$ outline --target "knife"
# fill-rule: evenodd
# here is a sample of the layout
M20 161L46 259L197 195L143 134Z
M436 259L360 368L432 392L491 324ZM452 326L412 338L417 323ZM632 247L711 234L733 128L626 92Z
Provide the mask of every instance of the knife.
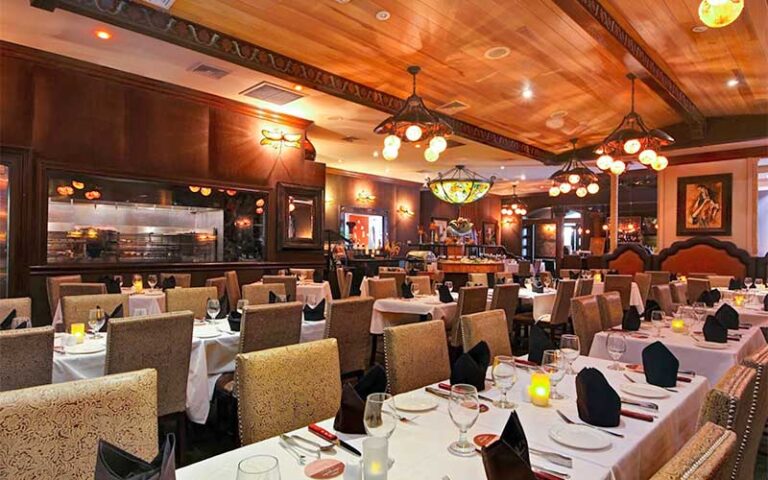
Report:
M321 427L316 424L310 424L308 428L310 432L327 441L336 445L354 455L358 457L362 457L361 452L354 447L348 443L340 439L335 435Z
M438 386L441 390L449 391L451 390L451 386L449 384L445 383L439 383ZM493 403L492 399L486 396L478 394L479 399L484 401Z
M657 404L650 402L645 402L637 401L622 397L620 397L621 403L622 403L648 409L654 410L658 410L659 408Z
M425 391L429 393L439 397L443 399L450 400L450 395L446 394L439 390L434 388L435 387L425 387Z

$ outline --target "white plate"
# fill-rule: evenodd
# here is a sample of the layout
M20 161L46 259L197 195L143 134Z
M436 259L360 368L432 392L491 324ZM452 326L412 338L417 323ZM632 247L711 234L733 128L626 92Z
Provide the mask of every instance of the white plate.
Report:
M160 296L164 295L164 292L161 290L146 290L142 293L145 295L150 296Z
M640 397L655 399L665 398L669 396L669 392L657 386L643 383L625 383L620 386L620 388L623 392Z
M435 400L424 395L420 395L406 394L406 395L395 396L395 405L398 410L409 412L423 412L432 410L437 408L438 404Z
M568 424L553 426L549 431L549 436L556 442L569 447L585 450L598 450L610 447L612 443L607 434L598 431L590 427L582 425L573 425Z
M716 350L723 350L729 348L727 343L722 343L706 341L701 341L699 342L695 342L695 345L701 348Z
M217 337L221 335L221 332L214 327L210 327L207 326L203 327L197 327L193 328L193 337L204 339Z
M104 351L106 347L103 343L94 341L84 342L84 343L71 346L65 346L64 349L65 353L70 354L91 354L100 352Z

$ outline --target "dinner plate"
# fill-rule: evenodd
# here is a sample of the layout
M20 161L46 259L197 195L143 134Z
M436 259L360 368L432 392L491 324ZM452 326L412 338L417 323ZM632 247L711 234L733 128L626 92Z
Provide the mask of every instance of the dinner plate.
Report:
M161 296L165 293L161 290L145 290L143 293L148 296Z
M207 327L197 327L193 328L193 337L204 339L218 337L222 333L213 327Z
M438 404L434 399L421 395L408 394L395 397L395 405L397 409L407 412L423 412L432 410L437 408Z
M549 431L550 438L556 442L572 448L584 450L598 450L610 447L612 443L607 434L602 433L588 426L567 424L553 426Z
M91 354L101 352L105 350L106 346L100 342L90 341L85 343L69 346L64 346L64 352L68 354Z
M728 343L722 343L706 341L701 341L699 342L695 342L695 345L701 348L716 350L722 350L728 348Z
M655 399L665 398L669 396L669 392L657 386L641 383L625 383L620 386L620 388L623 392L640 397Z

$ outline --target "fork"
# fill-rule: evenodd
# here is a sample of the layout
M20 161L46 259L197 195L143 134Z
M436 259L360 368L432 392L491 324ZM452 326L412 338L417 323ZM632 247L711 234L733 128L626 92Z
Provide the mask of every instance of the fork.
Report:
M296 459L299 465L305 465L307 462L307 457L299 452L295 449L287 442L281 437L279 441L279 445Z
M580 422L576 422L570 419L564 414L559 410L557 410L558 415L563 419L566 423L574 425L581 425L586 426L610 435L621 438L625 438L622 434L605 429L586 423Z
M678 393L678 390L672 388L664 387L660 387L658 388L662 388L665 390L670 391L668 392ZM632 383L638 383L638 382L625 373L624 376L624 377Z
M335 451L335 444L322 445L312 440L307 439L301 436L293 434L295 435L287 435L295 442L302 442L309 445L313 447L318 451L326 453Z

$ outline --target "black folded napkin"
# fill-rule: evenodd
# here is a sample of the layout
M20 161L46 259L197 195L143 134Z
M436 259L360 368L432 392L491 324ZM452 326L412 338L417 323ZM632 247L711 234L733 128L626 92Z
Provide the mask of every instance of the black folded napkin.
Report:
M381 393L386 392L387 382L386 372L381 365L376 364L375 366L368 370L360 380L354 387L348 382L345 383L342 391L341 404L334 421L334 430L344 433L351 434L366 434L363 418L367 396L373 393Z
M505 284L507 279L506 277L500 277L498 278L497 278L495 283L498 284Z
M451 385L460 384L467 384L475 386L479 392L484 390L486 373L491 360L489 348L485 341L482 341L460 356L452 366L450 380Z
M162 282L161 287L163 291L176 288L176 281L175 276L172 275L168 277L164 277Z
M0 325L0 330L8 330L12 328L13 321L16 317L17 313L16 309L12 309L9 313L5 318Z
M307 321L320 321L325 319L325 306L326 302L324 298L315 307L311 307L308 305L304 305L303 310L303 319Z
M94 480L175 480L175 438L173 434L168 434L160 453L151 462L147 462L103 440L99 440L95 470Z
M678 276L679 275L675 272L670 272L670 282L675 281L677 280Z
M529 452L526 436L518 417L517 412L512 411L499 440L482 448L482 455L485 472L488 480L535 480L535 476L531 470Z
M107 292L110 294L121 293L121 283L113 278L115 277L106 276L106 275L99 278L99 282L105 284Z
M768 311L768 294L766 294L766 296L764 298L764 311Z
M739 314L730 304L724 304L716 311L715 316L721 324L725 326L727 329L738 330L739 328Z
M532 292L537 293L542 293L544 292L544 288L543 284L537 281L533 281L531 287Z
M622 320L622 329L628 331L636 331L640 329L641 321L640 315L638 311L636 306L632 305L628 309L624 314Z
M577 405L579 417L585 422L595 426L608 427L619 426L621 405L620 397L607 381L603 374L597 369L588 367L583 369L576 375Z
M15 329L21 329L30 328L32 327L31 323L31 319L26 319L22 321L21 321L16 325Z
M242 314L236 310L232 310L229 314L227 319L230 327L230 330L234 332L239 332L241 328Z
M679 366L679 361L671 351L660 341L656 341L643 349L642 354L643 367L647 383L661 387L673 387L676 385Z
M727 327L720 322L715 316L708 315L703 328L703 331L705 339L710 342L723 343L727 343Z
M122 303L114 308L112 312L108 314L105 311L104 315L105 321L103 327L98 331L103 333L107 332L109 320L113 318L124 318L124 312ZM97 308L101 308L98 305Z
M278 295L271 291L269 291L269 302L270 304L281 303L287 303L289 295Z
M707 291L703 291L699 296L698 301L706 304L710 308L714 306L714 304L720 301L721 295L720 291L717 289L712 289Z
M451 303L455 301L453 297L449 288L445 285L441 285L438 290L439 292L439 298L440 302L445 303Z
M408 299L414 298L414 296L412 290L412 283L407 281L403 283L402 283L401 287L402 293L402 297Z
M740 279L734 278L729 279L729 284L728 289L731 290L738 290L743 288L743 283Z
M570 271L568 272L569 276L569 279L574 280L579 279L581 275L579 271Z
M643 315L645 321L651 321L652 317L652 311L662 311L660 305L654 300L647 300L645 308Z
M554 350L556 348L552 342L550 336L540 327L536 324L530 326L529 335L529 347L528 360L537 364L541 365L544 350Z

